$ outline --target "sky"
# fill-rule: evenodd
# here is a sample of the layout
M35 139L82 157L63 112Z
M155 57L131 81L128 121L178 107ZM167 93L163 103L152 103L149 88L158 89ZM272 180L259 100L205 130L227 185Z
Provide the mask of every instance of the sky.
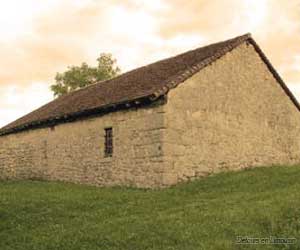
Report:
M250 32L277 70L296 97L300 100L300 0L155 0L25 0L0 0L0 127L26 114L53 99L53 95L49 87L53 83L56 72L62 72L72 65L80 65L83 61L94 66L100 53L112 53L117 60L122 72L211 43L227 39Z

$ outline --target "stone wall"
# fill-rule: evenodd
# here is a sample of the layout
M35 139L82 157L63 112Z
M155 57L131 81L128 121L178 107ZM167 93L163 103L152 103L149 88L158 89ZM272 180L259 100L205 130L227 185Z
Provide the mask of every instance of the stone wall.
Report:
M195 177L226 169L239 169L252 166L279 164L292 164L300 162L300 113L270 72L252 45L244 43L195 75L168 93L168 102L165 108L165 122L166 130L164 134L164 151L169 181L174 183Z
M33 179L56 180L97 185L131 185L141 187L158 187L167 186L188 179L227 169L240 169L245 167L278 164L292 164L300 162L300 113L282 89L252 46L244 43L169 92L166 104L156 103L146 107L115 112L102 116L61 124L52 128L41 128L4 136L0 136L0 179ZM104 131L106 127L113 127L113 136L114 152L112 157L104 157Z
M140 187L154 187L164 185L162 176L163 170L162 149L161 140L163 128L163 106L156 104L148 107L115 112L102 116L74 122L57 125L54 129L48 128L35 129L5 136L0 136L0 179L35 179L56 180L97 185L132 185ZM106 127L113 127L113 136L114 152L112 157L104 157L104 136Z

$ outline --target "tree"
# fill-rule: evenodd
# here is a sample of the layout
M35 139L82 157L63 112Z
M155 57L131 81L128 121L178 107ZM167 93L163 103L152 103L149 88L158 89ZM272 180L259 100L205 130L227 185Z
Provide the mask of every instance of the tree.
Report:
M68 67L68 70L62 73L57 73L55 79L56 83L50 86L51 89L54 94L54 97L58 97L79 89L99 81L110 79L116 76L120 73L120 68L116 65L117 61L113 58L111 54L107 53L102 53L99 58L97 58L98 65L95 67L91 67L86 63L82 63L81 66L74 66Z

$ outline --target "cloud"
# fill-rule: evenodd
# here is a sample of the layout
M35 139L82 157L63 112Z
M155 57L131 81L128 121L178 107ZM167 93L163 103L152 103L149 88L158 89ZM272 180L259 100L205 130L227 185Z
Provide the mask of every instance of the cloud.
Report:
M12 82L21 85L31 84L32 81L51 81L57 71L65 69L67 65L79 63L87 59L85 51L88 46L89 39L92 39L93 34L98 29L103 31L105 17L102 13L105 6L99 5L88 5L78 6L67 2L53 7L46 11L41 15L35 16L33 25L29 36L22 36L17 39L9 40L0 42L0 55L1 53L0 64L6 66L0 68L0 85L6 84Z
M97 1L90 0L74 1L69 0L59 1L46 0L44 5L39 3L33 8L27 7L37 1L30 0L23 6L26 10L18 20L28 20L24 22L19 21L15 23L27 23L25 27L21 25L27 35L21 32L18 39L0 40L0 64L5 66L0 68L0 85L4 85L10 82L25 86L33 81L40 81L51 82L56 72L65 70L68 65L74 65L86 61L92 64L101 52L112 52L121 66L125 71L143 64L149 63L155 60L206 44L238 35L246 32L251 31L260 44L277 68L282 69L293 63L291 54L300 54L299 13L299 5L297 0L286 1L268 0L231 0L227 1L211 0L192 0L187 2L182 0L156 0L152 1L134 0L123 1L119 0ZM294 80L295 70L291 69L292 72L283 70L284 78L288 80ZM17 2L13 0L8 9L13 9Z
M101 52L111 52L118 60L123 72L142 65L213 42L229 38L250 31L287 83L300 83L300 4L299 0L282 1L278 0L192 0L188 1L178 0L108 0L104 1L94 0L45 0L41 1L31 0L21 1L17 0L1 1L0 7L0 112L2 121L12 119L3 117L16 117L30 111L37 103L24 108L21 102L16 102L12 107L7 100L8 95L13 100L20 100L20 95L24 96L22 101L29 101L31 96L35 96L38 82L44 91L38 91L40 98L35 99L41 104L52 96L48 87L53 81L56 72L62 72L70 65L77 65L84 61L90 64L96 63L96 59Z
M295 81L295 83L291 83L287 85L290 90L294 95L298 101L299 103L300 101L300 82L296 83Z
M241 34L251 32L276 68L283 74L283 78L288 82L298 80L300 83L300 72L293 67L294 55L300 55L300 4L299 0L282 1L276 0L230 0L226 1L212 0L208 1L204 0L191 0L187 2L182 0L165 0L168 7L165 12L160 24L160 37L169 38L175 37L179 34L200 35L206 37L209 42L221 40ZM280 70L284 68L290 70Z
M43 83L34 82L25 89L21 86L12 84L5 86L0 86L1 99L0 112L1 116L0 117L0 127L14 120L18 117L20 117L44 104L48 102L52 99L52 95L49 91L48 86Z

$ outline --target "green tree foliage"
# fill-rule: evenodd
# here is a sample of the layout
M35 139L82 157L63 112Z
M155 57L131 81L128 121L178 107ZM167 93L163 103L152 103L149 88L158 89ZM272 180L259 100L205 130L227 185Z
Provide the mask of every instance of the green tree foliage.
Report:
M86 63L82 63L81 66L74 66L68 67L68 70L62 73L57 73L55 79L56 83L50 87L55 97L58 97L79 89L99 81L107 80L116 76L120 73L120 68L116 65L117 61L113 58L111 54L107 53L102 53L99 58L96 59L98 63L96 67L91 67Z

